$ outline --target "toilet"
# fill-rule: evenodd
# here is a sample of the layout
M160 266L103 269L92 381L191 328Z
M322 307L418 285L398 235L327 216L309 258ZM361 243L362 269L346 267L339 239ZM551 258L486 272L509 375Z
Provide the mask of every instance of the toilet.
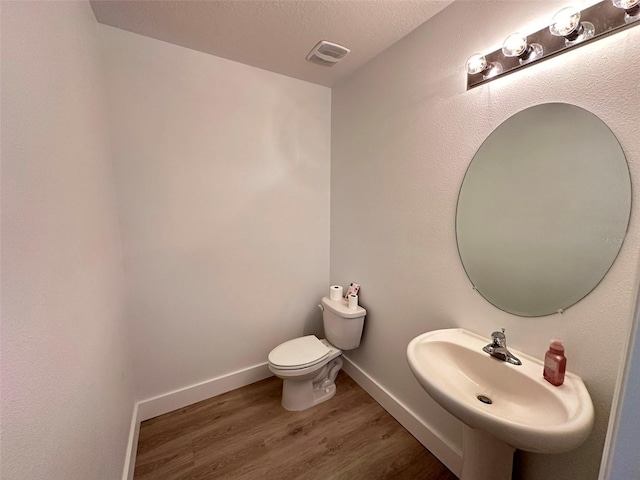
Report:
M314 334L287 341L274 348L268 355L269 369L278 377L283 379L282 406L288 411L301 411L328 400L334 396L336 391L335 380L343 364L341 356L343 350L352 350L359 346L361 338L366 310L359 306L355 310L349 308L347 302L342 299L335 301L324 296L319 306L323 312L323 320L326 339L318 339Z

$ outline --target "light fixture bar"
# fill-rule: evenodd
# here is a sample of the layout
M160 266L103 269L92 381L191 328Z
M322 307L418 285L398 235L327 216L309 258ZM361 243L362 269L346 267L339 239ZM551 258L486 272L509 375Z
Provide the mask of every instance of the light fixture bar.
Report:
M467 90L474 88L521 69L540 62L548 58L565 52L635 25L640 25L640 13L637 20L630 17L629 10L625 10L623 6L614 5L614 3L620 3L631 6L633 9L640 8L639 2L635 0L604 0L578 12L578 20L593 28L593 35L577 41L571 41L571 37L558 36L551 33L548 26L525 37L529 45L538 45L543 50L539 56L524 62L517 56L506 56L501 49L485 55L486 65L501 65L500 72L490 75L479 73L467 73Z

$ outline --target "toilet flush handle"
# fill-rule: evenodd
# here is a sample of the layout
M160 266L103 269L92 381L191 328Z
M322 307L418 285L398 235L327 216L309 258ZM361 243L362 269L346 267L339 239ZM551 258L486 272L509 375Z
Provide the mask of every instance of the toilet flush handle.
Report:
M322 311L324 311L324 309L323 305L319 304L318 303L318 308Z

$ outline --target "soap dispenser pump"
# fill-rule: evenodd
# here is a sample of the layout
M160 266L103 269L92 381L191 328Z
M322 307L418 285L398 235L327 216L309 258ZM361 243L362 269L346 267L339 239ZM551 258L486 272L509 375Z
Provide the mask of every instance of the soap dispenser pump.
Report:
M543 377L550 383L555 386L559 386L563 384L565 375L567 359L564 354L564 347L561 339L553 338L551 341L549 348L545 355Z

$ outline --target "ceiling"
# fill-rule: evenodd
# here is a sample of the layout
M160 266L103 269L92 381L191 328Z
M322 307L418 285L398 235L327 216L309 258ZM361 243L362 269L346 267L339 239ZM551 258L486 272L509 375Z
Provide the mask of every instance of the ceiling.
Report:
M92 0L91 4L97 20L101 23L274 72L326 86L332 86L446 7L452 0L211 0L207 1L139 0ZM306 55L322 39L346 46L352 51L339 63L329 68L306 61Z

